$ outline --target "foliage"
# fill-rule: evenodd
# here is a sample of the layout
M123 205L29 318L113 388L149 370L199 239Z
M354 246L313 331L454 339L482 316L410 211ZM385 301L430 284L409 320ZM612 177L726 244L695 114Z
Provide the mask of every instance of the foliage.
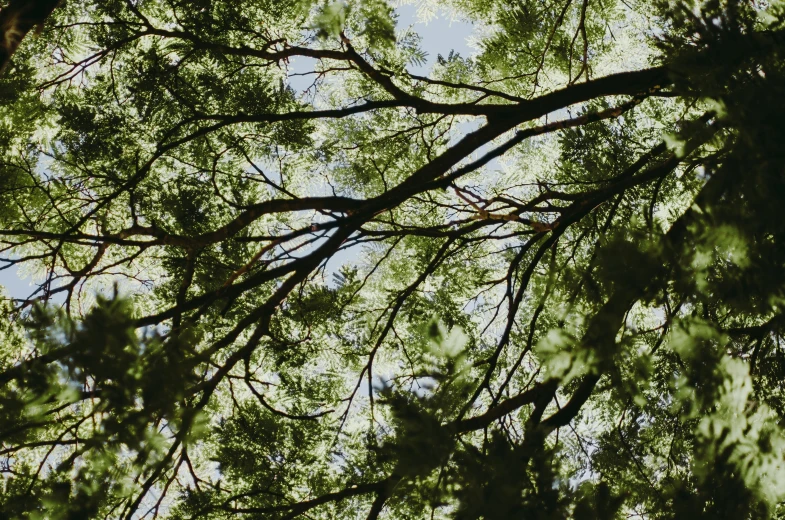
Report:
M405 27L392 1L240 0L77 0L25 4L22 33L5 24L6 67L0 78L0 267L32 278L33 294L3 297L0 346L0 518L493 518L779 518L785 515L785 347L785 223L780 212L785 195L785 7L781 2L609 0L449 0L418 3L419 10L472 23L475 53L432 57L427 76L412 72L426 63L430 26ZM0 20L12 19L22 3L6 2Z

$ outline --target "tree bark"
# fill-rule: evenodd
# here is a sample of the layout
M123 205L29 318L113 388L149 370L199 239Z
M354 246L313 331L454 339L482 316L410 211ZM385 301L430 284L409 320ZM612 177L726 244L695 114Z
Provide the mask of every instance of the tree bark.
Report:
M60 0L11 0L8 6L0 10L0 30L1 34L0 45L0 75L5 71L12 56L28 32L37 26L41 26L59 4Z

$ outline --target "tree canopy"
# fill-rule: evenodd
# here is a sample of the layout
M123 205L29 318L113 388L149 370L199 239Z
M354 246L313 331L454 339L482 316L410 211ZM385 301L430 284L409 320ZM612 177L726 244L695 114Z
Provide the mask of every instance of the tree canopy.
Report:
M417 3L419 9L473 24L472 55L440 55L428 65L421 35L429 26L406 26L390 0L38 0L5 2L0 14L3 68L0 85L0 267L34 279L29 295L5 295L0 328L0 518L520 519L738 519L785 518L785 127L785 4L777 0L447 0Z

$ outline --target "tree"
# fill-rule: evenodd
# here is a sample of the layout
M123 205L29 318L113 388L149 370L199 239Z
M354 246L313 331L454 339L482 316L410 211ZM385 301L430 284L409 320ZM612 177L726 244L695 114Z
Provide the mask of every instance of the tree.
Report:
M5 68L24 37L36 26L42 26L53 10L57 7L59 0L11 0L0 12L0 72Z
M347 2L247 0L81 0L54 5L39 37L24 39L1 78L0 236L4 268L21 267L41 282L28 298L7 299L0 336L0 441L2 518L542 518L763 518L783 516L784 381L785 225L780 208L785 196L785 18L782 3L720 2L453 0L423 5L476 24L477 54L439 56L428 77L410 72L427 57L417 33L402 25L386 0Z

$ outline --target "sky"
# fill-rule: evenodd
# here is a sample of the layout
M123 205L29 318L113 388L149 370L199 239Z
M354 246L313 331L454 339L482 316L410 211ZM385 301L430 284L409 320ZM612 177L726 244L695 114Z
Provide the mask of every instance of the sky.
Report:
M436 17L426 22L419 19L416 5L401 5L396 10L400 17L398 23L399 30L412 25L414 29L422 38L422 47L428 53L426 65L410 68L410 72L419 75L427 74L439 54L446 57L453 49L464 57L470 56L475 50L469 47L467 40L471 35L474 28L472 24L457 20L451 20L449 14L442 12L437 13Z
M469 56L475 51L468 46L467 40L473 31L473 26L468 23L451 19L448 13L439 12L427 22L418 15L417 5L399 5L396 10L399 15L398 30L402 30L410 26L422 36L422 48L428 53L426 63L420 66L410 68L410 73L426 76L440 54L447 57L452 49L464 56ZM22 278L15 265L0 271L0 285L4 286L6 294L13 298L27 298L35 288L30 278ZM355 247L338 252L329 262L326 269L327 273L335 272L342 265L354 259L358 252ZM313 70L311 63L301 57L299 62L293 60L292 67L295 72ZM292 82L295 89L306 89L311 81L306 76ZM328 275L328 284L332 277Z

